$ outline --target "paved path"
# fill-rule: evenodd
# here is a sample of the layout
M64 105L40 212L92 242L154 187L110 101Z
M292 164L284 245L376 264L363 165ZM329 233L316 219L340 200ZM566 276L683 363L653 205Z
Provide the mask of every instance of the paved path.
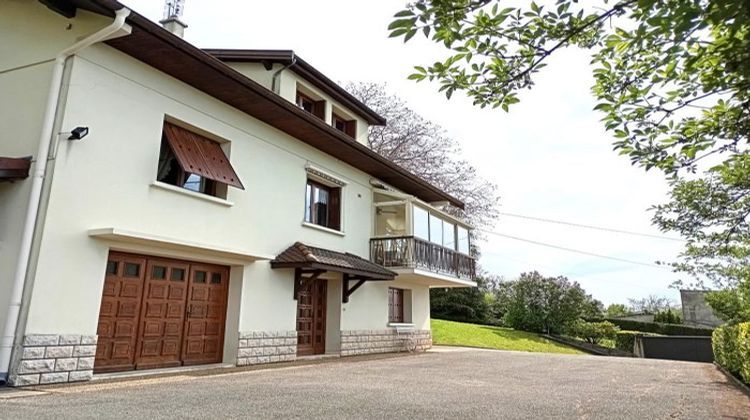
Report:
M367 360L344 359L320 364L199 376L191 374L116 383L93 383L81 386L46 388L44 392L16 398L0 398L0 418L272 418L474 418L687 419L750 418L750 400L710 364L592 356L540 354L449 348L439 348L427 354Z

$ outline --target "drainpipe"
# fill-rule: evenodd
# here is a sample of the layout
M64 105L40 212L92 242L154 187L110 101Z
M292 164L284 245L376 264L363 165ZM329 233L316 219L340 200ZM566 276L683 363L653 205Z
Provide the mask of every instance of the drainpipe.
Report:
M292 58L290 63L275 72L272 77L272 91L278 95L280 90L280 86L278 80L282 72L290 68L296 64L296 55L292 54Z
M81 50L103 40L124 27L126 18L130 15L130 9L122 8L116 12L114 21L106 27L64 49L56 56L52 73L52 79L47 99L36 160L31 178L31 190L29 196L26 217L23 227L19 254L12 286L11 299L7 312L0 342L0 386L7 382L11 356L18 323L22 300L32 249L32 243L37 224L37 220L40 204L42 189L47 172L47 165L50 148L57 137L53 135L53 131L62 84L63 75L67 59Z

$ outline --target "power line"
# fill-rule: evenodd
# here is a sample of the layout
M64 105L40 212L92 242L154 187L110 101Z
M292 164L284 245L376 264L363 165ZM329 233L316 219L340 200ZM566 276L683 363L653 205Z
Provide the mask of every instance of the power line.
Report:
M503 233L484 230L479 229L479 231L488 234L524 242L565 251L605 259L621 262L655 268L666 269L670 269L664 266L656 264L633 260L585 251L561 246L538 241L522 238L516 236L504 234Z
M687 242L683 239L645 233L605 227L589 225L571 222L557 220L537 217L523 215L519 214L503 212L499 212L500 215L536 221L565 225L575 227L597 230L629 235L647 237L657 239L682 242Z

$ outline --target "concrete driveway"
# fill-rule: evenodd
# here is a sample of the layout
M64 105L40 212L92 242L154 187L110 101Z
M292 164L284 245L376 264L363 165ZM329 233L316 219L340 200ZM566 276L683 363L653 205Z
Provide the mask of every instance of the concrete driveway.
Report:
M319 364L250 371L238 371L212 375L188 374L115 383L92 383L80 386L45 388L44 392L16 398L0 398L0 418L293 418L528 418L685 419L750 418L750 400L710 364L607 357L541 354L450 348L437 348L428 354L360 360L344 359Z

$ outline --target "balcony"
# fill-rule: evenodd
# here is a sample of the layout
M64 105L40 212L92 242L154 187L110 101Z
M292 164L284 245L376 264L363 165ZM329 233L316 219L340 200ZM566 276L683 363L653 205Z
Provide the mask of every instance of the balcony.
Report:
M376 191L374 195L374 216L373 237L370 241L370 257L372 261L399 273L400 279L433 287L458 287L475 286L475 260L470 255L470 226L463 221L432 205L407 195L392 191Z
M475 278L475 260L469 256L443 246L429 242L413 236L403 236L399 237L374 238L370 240L370 260L387 268L422 269L434 273L471 281Z

